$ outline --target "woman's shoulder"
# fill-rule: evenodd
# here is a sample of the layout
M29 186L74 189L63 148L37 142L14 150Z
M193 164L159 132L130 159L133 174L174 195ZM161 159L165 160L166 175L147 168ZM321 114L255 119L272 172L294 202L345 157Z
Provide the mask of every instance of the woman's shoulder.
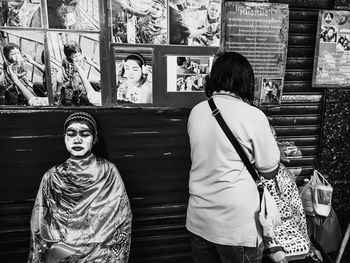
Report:
M112 162L103 157L98 156L94 156L96 157L96 160L97 164L102 165L104 165L112 169L117 169L116 165Z

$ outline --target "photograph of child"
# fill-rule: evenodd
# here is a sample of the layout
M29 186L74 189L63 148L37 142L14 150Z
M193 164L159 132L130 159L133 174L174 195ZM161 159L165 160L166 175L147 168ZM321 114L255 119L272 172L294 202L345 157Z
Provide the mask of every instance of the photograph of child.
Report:
M116 60L115 64L116 70L116 86L114 91L117 102L118 103L148 104L153 102L152 68L153 60L153 49L146 49L139 50L124 48L120 49L116 48L115 50L116 56Z
M205 46L216 46L220 45L221 17L221 12L222 0L207 0L203 1L197 0L169 0L169 22L170 26L169 31L170 39L169 44Z
M35 91L37 83L43 83L44 73L33 64L35 60L39 61L44 49L44 37L42 33L17 30L4 30L3 33L5 37L0 43L0 105L31 105L28 100L32 97L36 97L38 96ZM42 97L46 97L46 106L48 103L47 94L43 94Z
M101 100L100 70L99 59L99 52L98 43L99 39L97 34L87 34L65 33L50 32L48 36L49 40L49 46L51 68L58 72L57 85L54 91L54 97L56 105L67 106L101 106Z
M282 94L283 80L282 78L263 78L262 82L261 97L260 104L265 106L269 106L269 105L273 106L280 105L281 101Z
M30 1L26 0L20 0L14 1L2 0L0 3L0 26L19 27L40 27L42 26L40 10L41 2L40 0L34 0Z
M189 56L185 57L181 56L167 56L167 82L168 92L203 92L203 85L206 77L209 73L212 65L213 57L207 56L203 56L197 57Z
M62 29L81 30L99 30L99 7L98 5L99 1L75 0L62 1L52 0L47 0L47 5L49 25L50 28Z
M112 0L112 13L113 35L113 41L120 43L133 43L156 44L167 44L167 0L137 0L128 2L124 0Z

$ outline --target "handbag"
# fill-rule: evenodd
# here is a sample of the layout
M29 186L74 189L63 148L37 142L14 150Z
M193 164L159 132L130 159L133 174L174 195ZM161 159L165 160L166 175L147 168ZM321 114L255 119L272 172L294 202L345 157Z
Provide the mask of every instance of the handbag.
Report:
M252 177L255 182L258 182L257 186L260 194L261 203L259 215L259 220L262 226L263 230L263 236L269 238L274 238L274 227L281 225L281 219L279 211L277 206L273 198L270 193L261 180L257 173L255 169L249 160L242 147L232 132L227 125L222 116L219 110L216 106L212 98L211 97L208 101L210 107L212 111L212 114L215 118L227 137L230 141L236 150Z

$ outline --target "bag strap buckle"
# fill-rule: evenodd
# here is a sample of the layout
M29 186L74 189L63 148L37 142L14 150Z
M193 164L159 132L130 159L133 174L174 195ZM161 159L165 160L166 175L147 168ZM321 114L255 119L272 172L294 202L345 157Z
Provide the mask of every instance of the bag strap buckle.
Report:
M220 113L220 111L217 107L216 109L212 111L212 114L215 118L216 115Z

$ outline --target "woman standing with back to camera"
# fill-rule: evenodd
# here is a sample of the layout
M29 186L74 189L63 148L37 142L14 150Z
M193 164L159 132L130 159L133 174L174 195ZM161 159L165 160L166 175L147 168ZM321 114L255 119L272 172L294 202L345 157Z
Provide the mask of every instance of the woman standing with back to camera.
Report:
M190 196L188 205L186 227L191 232L192 250L195 263L211 263L222 262L226 263L253 262L261 262L263 246L262 241L262 232L258 217L260 206L259 194L255 183L235 149L215 119L207 101L203 101L194 107L190 114L188 122L188 132L190 140L192 162L189 183ZM267 118L261 110L250 105L254 95L254 77L253 70L249 62L240 54L233 52L226 52L217 56L204 85L207 96L212 97L228 126L242 146L249 158L261 175L267 178L274 178L277 173L280 154L277 144L271 132Z

